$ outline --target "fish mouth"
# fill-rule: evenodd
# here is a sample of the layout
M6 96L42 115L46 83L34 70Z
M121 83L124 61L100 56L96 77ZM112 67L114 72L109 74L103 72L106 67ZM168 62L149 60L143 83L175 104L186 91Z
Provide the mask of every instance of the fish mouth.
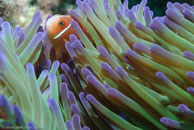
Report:
M52 39L57 39L58 38L62 35L71 27L71 23L57 35Z

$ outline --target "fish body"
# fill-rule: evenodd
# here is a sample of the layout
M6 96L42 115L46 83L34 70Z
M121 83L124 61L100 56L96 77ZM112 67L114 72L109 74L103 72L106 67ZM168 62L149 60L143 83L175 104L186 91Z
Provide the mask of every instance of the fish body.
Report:
M69 40L69 35L71 34L75 34L76 36L76 33L72 26L71 27L71 22L73 19L71 16L67 15L55 15L53 16L47 20L46 25L46 29L47 35L49 39L53 46L56 50L57 51L65 52L65 42ZM60 35L61 32L63 31L65 30L65 32L62 32L64 33Z

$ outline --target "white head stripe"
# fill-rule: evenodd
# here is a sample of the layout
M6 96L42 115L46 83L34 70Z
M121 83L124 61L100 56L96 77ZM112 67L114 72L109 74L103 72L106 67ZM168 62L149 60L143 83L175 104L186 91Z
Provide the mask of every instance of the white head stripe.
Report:
M57 39L58 38L64 33L71 27L71 24L70 24L56 36L52 39Z

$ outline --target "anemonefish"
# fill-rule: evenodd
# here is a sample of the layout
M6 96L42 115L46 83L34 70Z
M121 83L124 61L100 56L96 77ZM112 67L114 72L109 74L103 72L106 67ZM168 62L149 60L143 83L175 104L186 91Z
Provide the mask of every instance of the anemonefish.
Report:
M61 52L65 52L65 42L68 41L69 41L69 35L71 34L75 34L77 36L76 32L75 31L71 25L71 22L73 19L71 16L67 15L55 15L51 17L47 20L46 25L46 29L47 35L49 39L56 51ZM82 29L84 28L82 27L84 26L80 25Z

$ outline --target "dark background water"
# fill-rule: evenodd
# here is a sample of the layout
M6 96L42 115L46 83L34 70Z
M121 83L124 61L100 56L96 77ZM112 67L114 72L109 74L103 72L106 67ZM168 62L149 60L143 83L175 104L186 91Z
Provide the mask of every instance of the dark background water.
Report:
M194 5L194 0L147 0L147 7L148 5L153 12L154 12L154 16L161 16L165 15L165 13L166 7L168 2L172 2L172 3L176 2L183 3L188 3L190 5ZM142 1L140 0L129 0L129 6L130 8L134 5L138 4ZM121 0L123 1L125 0Z

